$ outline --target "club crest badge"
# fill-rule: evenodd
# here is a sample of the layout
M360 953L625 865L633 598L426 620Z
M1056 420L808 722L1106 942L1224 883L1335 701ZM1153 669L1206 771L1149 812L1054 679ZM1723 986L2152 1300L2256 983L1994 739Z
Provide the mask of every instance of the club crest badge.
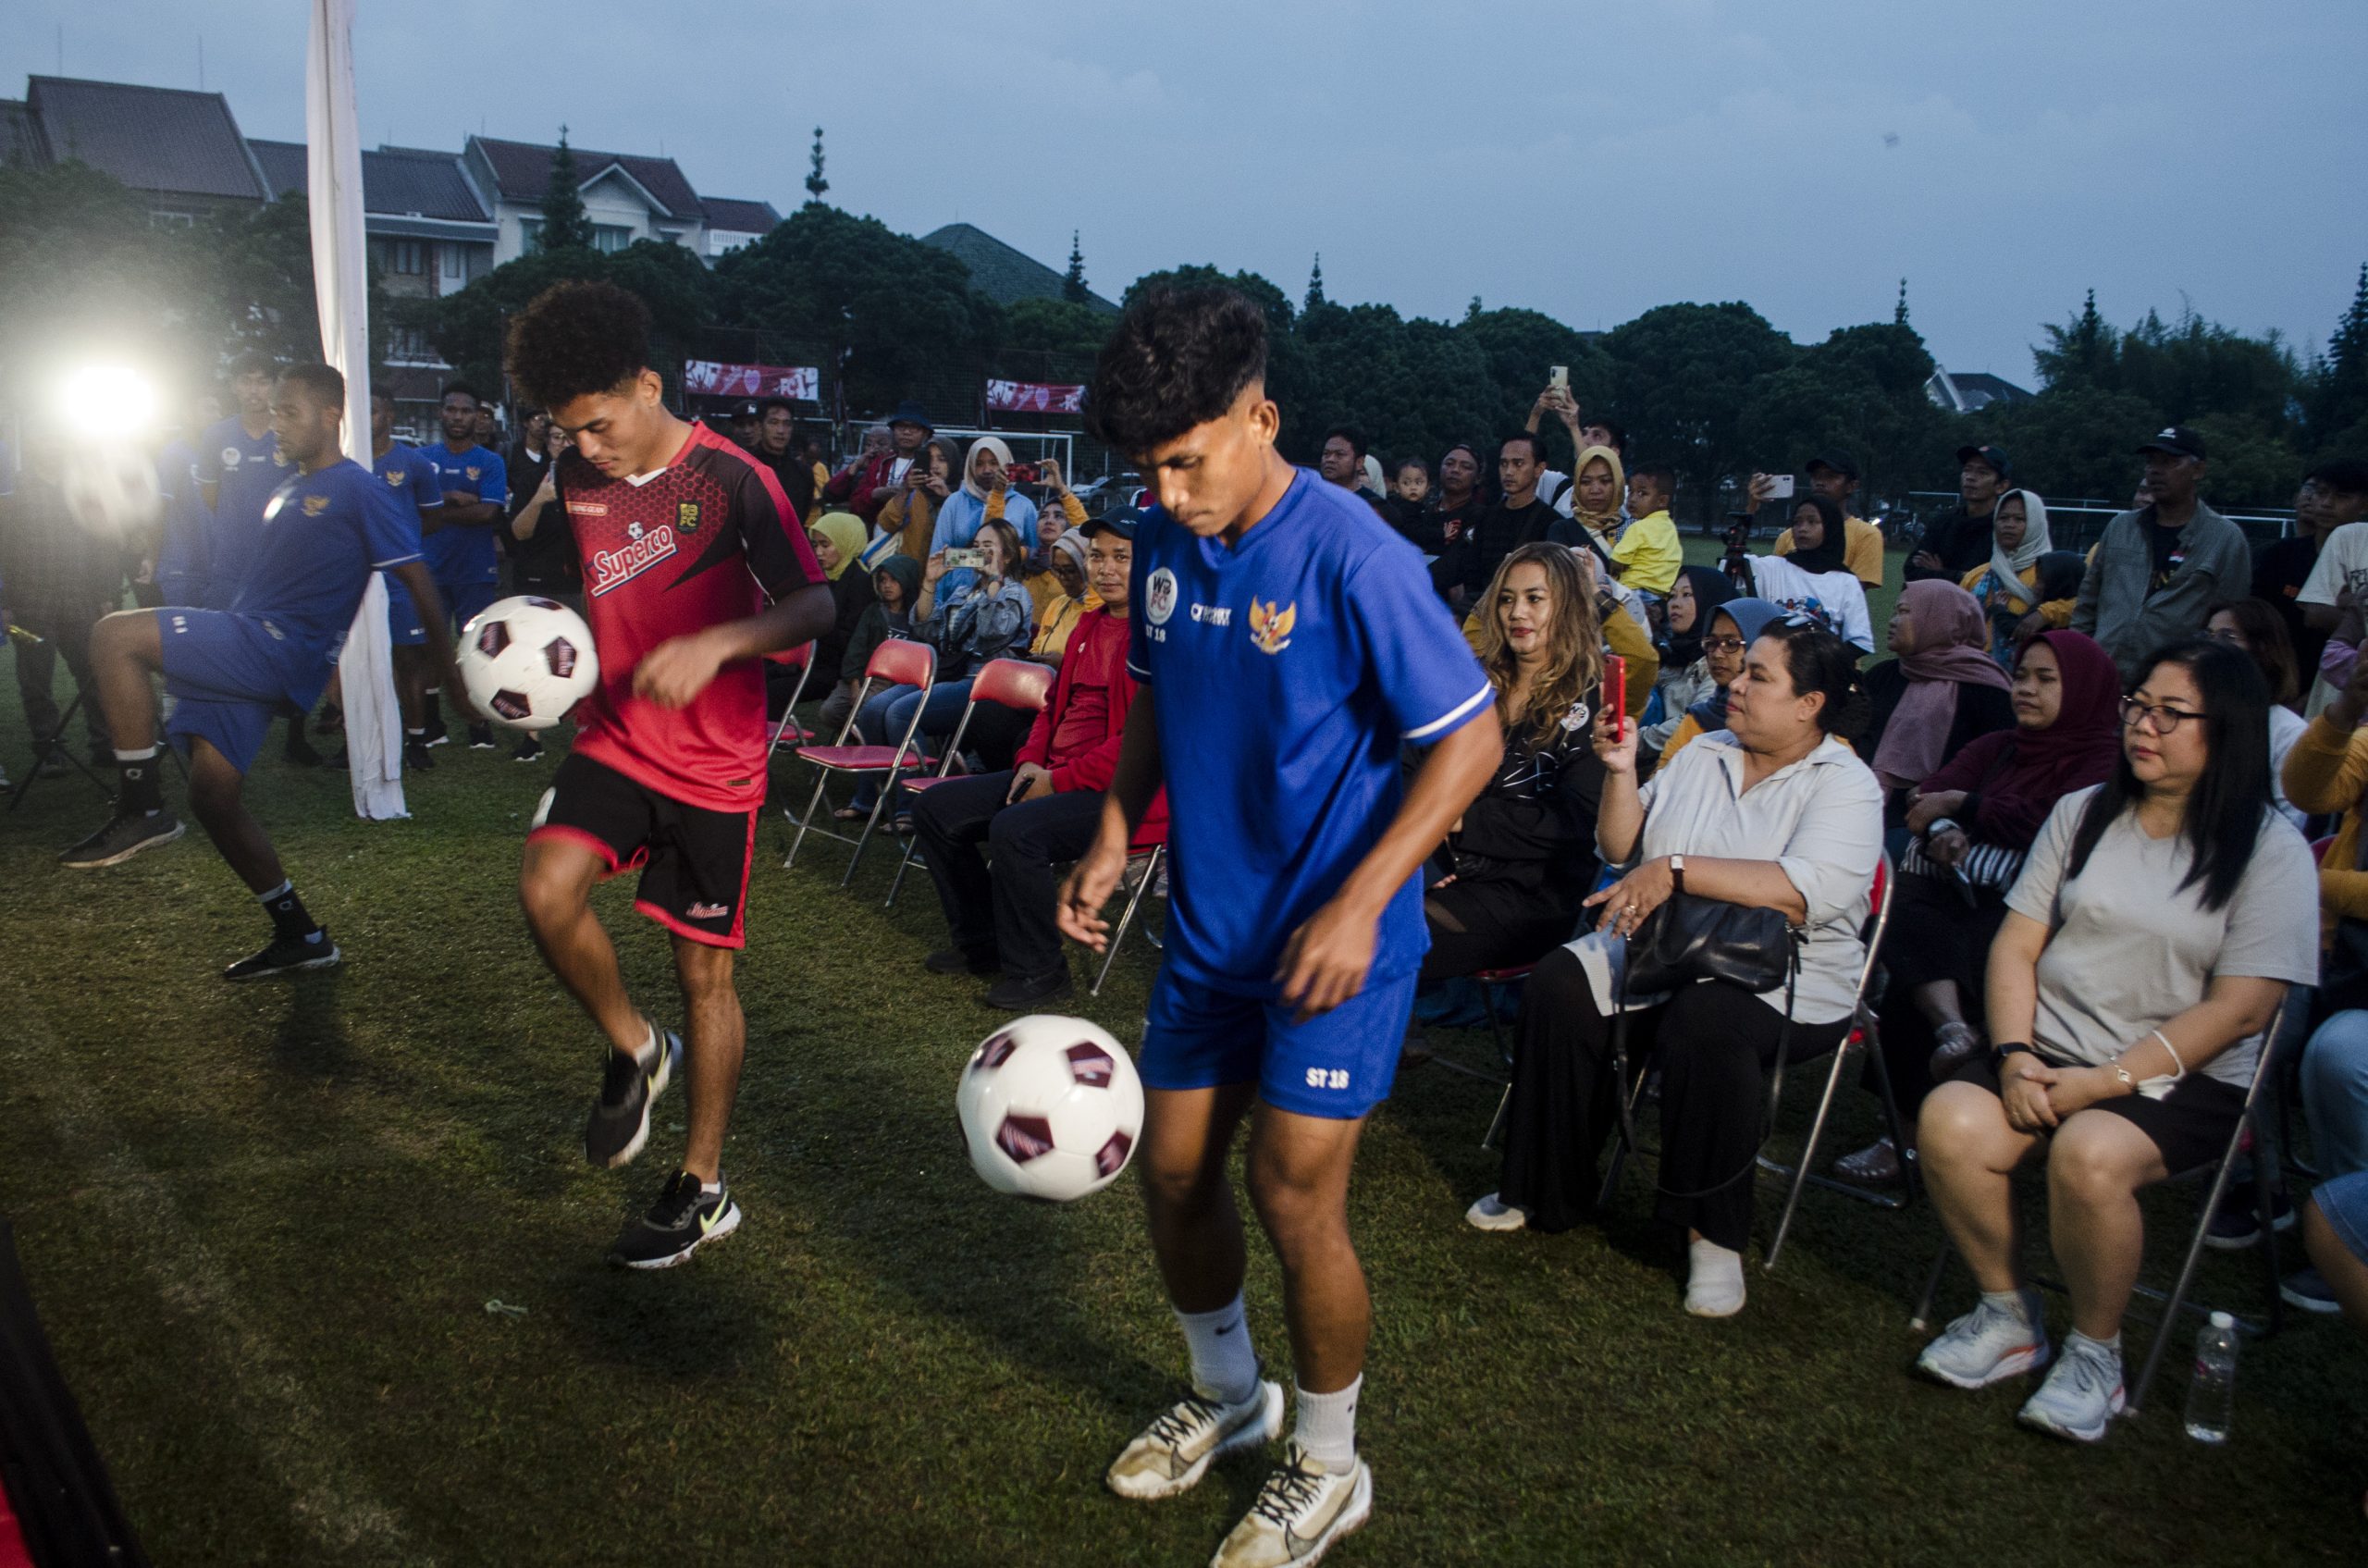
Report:
M1153 626L1164 625L1173 614L1179 596L1178 580L1172 569L1163 566L1152 572L1147 583L1146 620Z
M1262 602L1253 596L1250 605L1249 623L1252 644L1261 651L1269 655L1277 655L1289 646L1291 634L1296 623L1296 603L1278 607L1272 601Z
M678 503L676 525L677 529L684 533L695 531L700 524L700 505L696 502Z

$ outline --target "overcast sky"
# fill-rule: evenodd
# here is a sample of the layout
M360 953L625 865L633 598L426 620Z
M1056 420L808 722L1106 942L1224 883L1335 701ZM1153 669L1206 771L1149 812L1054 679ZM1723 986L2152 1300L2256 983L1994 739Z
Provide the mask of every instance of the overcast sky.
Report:
M1905 275L1914 320L1943 364L2030 381L2029 344L2093 287L2107 318L2126 326L2153 307L2323 346L2368 253L2362 150L2368 150L2368 6L2360 0L1641 0L1443 6L1413 0L1198 0L1194 5L723 3L433 6L362 0L356 59L364 140L456 150L466 132L549 141L563 120L578 146L673 155L703 193L800 202L812 127L826 127L832 201L917 235L960 217L1059 267L1079 229L1091 283L1112 298L1142 271L1191 261L1263 272L1297 298L1320 251L1329 297L1453 319L1474 295L1606 328L1659 302L1743 298L1798 340L1889 315ZM0 41L0 93L18 94L31 71L64 74L188 87L221 90L250 136L302 138L304 0L10 0Z

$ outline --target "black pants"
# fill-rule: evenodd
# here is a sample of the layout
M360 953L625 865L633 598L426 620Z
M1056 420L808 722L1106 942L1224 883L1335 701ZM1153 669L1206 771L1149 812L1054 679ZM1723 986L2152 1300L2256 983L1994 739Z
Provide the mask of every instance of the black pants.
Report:
M1779 1007L1738 988L1712 982L1687 986L1666 1005L1629 1016L1627 1043L1632 1072L1657 1050L1661 1070L1658 1218L1696 1230L1718 1245L1741 1253L1748 1241L1753 1214L1755 1157L1765 1133L1766 1082L1784 1021ZM1539 962L1527 985L1518 1025L1500 1191L1501 1201L1527 1211L1529 1227L1552 1232L1569 1228L1594 1208L1602 1147L1619 1124L1610 1022L1597 1007L1581 965L1567 950L1556 949ZM1788 1063L1807 1060L1835 1049L1847 1031L1847 1019L1819 1024L1794 1023L1786 1048Z
M1919 1106L1934 1085L1928 1067L1936 1042L1933 1027L1913 999L1916 990L1943 979L1957 984L1966 1018L1979 1029L1984 1020L1987 956L2007 911L2003 890L1978 890L1970 906L1952 883L1919 874L1902 874L1897 884L1882 956L1888 977L1880 1016L1883 1056L1904 1127L1912 1137ZM1871 1093L1876 1087L1870 1065L1862 1083Z
M921 792L914 805L915 829L946 917L954 946L972 958L997 960L1007 975L1030 979L1053 973L1064 962L1054 913L1057 882L1054 866L1079 858L1091 845L1099 823L1102 792L1082 789L1010 805L1005 803L1015 775L1002 772L954 780Z
M1579 917L1574 904L1505 883L1459 881L1427 890L1424 909L1431 943L1418 977L1425 982L1530 963L1572 938Z
M16 677L28 725L36 739L64 738L58 735L62 713L53 695L55 666L61 656L82 699L81 714L94 755L105 757L110 747L90 659L91 635L100 612L96 607L70 609L32 602L15 608L16 622L44 640L39 644L20 641L16 645Z

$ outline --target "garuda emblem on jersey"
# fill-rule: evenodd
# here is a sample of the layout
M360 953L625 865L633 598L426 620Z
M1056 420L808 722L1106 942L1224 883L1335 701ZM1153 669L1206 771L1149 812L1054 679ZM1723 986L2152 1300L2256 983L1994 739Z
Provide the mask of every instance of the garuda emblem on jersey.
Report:
M390 487L399 488L405 484L407 477L407 472L399 468L388 473L385 475L386 481Z
M302 508L305 516L319 516L326 511L329 503L329 498L323 495L314 495L303 498Z
M1249 621L1252 644L1261 651L1270 655L1277 655L1289 646L1290 635L1296 623L1296 604L1276 607L1274 601L1262 602L1253 596L1250 605Z

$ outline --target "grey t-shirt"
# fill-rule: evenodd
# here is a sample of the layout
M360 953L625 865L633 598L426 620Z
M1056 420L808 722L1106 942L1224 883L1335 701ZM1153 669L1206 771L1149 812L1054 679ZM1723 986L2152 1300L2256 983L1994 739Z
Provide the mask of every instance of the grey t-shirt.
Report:
M2038 964L2034 1043L2049 1055L2093 1065L2106 1062L2202 999L2215 976L2266 978L2305 987L2316 983L2319 959L2318 884L2313 857L2299 831L2274 811L2264 810L2253 855L2228 904L2214 912L2203 908L2202 883L2181 888L2193 858L2184 834L2150 839L2128 812L2107 828L2078 876L2067 882L2063 875L2082 813L2099 785L2060 798L2043 826L2007 899L2009 908L2053 929ZM2242 1089L2250 1081L2261 1042L2256 1035L2224 1051L2201 1070Z

